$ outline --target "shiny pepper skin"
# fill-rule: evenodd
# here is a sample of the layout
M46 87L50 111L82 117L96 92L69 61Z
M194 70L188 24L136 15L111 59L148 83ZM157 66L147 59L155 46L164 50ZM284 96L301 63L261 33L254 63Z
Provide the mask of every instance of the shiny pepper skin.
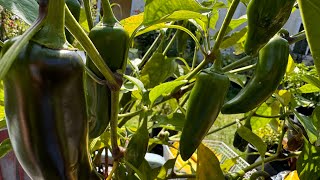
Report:
M90 163L90 157L88 149L88 123L86 115L86 108L83 82L84 64L76 51L49 49L34 42L30 41L19 54L4 79L5 108L5 112L8 130L14 151L20 163L29 176L34 179L53 180L61 179L74 180L100 179L93 171ZM3 49L2 54L7 50L14 40L10 40L5 45Z
M245 52L249 55L253 55L258 54L259 50L282 28L287 21L291 13L295 0L251 0L247 7L248 29L247 35L244 47Z
M273 38L272 38L266 46L260 50L259 55L259 59L257 63L255 73L253 77L245 87L232 99L226 103L224 105L221 111L224 114L231 114L244 113L254 109L269 98L272 94L278 87L286 71L288 61L289 51L289 46L288 41L277 35Z
M204 138L216 119L224 102L230 83L228 77L221 72L217 72L210 69L206 69L201 72L198 76L196 80L195 84L191 92L188 102L186 120L182 133L180 141L180 154L183 160L189 159L198 147Z
M116 72L117 70L122 69L126 64L128 49L129 35L119 23L115 19L114 23L106 22L107 23L101 22L90 30L89 37L93 43L112 72ZM93 138L97 137L103 133L107 127L110 121L111 105L111 92L109 88L105 85L99 84L93 80L90 76L86 75L86 92L88 111L88 115L90 128L90 132L89 137ZM95 75L101 79L104 79L103 75L97 68L89 57L87 57L86 65Z

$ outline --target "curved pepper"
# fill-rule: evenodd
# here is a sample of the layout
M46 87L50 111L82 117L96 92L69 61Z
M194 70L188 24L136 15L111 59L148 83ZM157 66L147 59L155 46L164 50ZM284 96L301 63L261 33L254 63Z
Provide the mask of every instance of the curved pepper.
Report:
M102 21L90 30L89 37L95 46L110 69L114 72L120 69L123 69L126 63L127 57L129 37L128 33L127 33L116 19L113 14L110 6L109 1L102 1L104 13ZM88 110L88 114L90 129L90 138L94 138L97 137L103 133L107 127L110 121L111 101L111 92L109 88L105 85L99 84L93 80L90 76L86 75L86 93ZM86 66L97 76L102 79L104 79L103 75L97 68L89 57L87 57Z
M251 0L248 5L247 10L248 26L248 30L246 39L244 47L245 52L249 55L253 55L257 54L262 47L282 28L287 21L291 13L295 0Z
M231 100L224 104L221 111L224 114L229 114L244 113L254 109L262 103L269 98L279 85L285 73L287 65L289 53L289 45L287 41L279 36L273 37L266 46L260 50L259 55L259 59L257 63L255 73L253 77L245 87Z
M221 72L210 69L206 69L201 72L198 76L195 83L194 87L192 88L190 96L188 102L186 120L182 133L180 141L180 154L183 160L187 161L186 160L190 158L200 144L213 124L220 112L220 110L223 104L230 84L229 80L227 76Z

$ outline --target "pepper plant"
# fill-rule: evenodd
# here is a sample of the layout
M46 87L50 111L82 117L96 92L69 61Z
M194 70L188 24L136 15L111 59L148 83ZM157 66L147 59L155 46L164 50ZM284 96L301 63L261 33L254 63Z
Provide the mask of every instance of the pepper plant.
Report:
M216 179L270 178L270 174L264 168L265 164L275 161L297 158L296 169L300 179L319 179L320 175L316 173L319 168L319 109L317 100L306 99L305 93L318 93L320 89L319 73L320 65L319 29L316 22L320 17L320 3L316 0L236 0L220 1L206 0L201 3L195 0L146 0L144 12L119 21L114 17L109 0L101 0L103 12L100 23L94 25L90 0L18 0L0 1L0 5L18 16L31 26L21 35L1 43L0 78L3 82L4 99L1 99L5 114L5 120L1 121L1 126L7 128L10 138L1 144L4 150L2 156L12 148L23 168L32 179L173 179L177 178ZM226 163L219 164L220 155L204 141L207 135L221 131L234 124L238 124L233 143L235 148L245 151L249 143L256 148L261 159L238 171L229 171L239 157L227 159ZM314 61L310 73L296 73L299 66L291 59L289 46L307 38ZM159 167L151 167L145 158L147 152L155 151L158 146L167 145L175 155ZM280 132L275 152L268 152L266 144L256 132L268 124ZM300 11L305 30L292 35L283 28L292 11ZM137 51L136 38L150 32L158 34L142 57L131 58L130 54ZM242 118L222 127L215 127L216 118L225 114L241 114ZM234 18L235 12L241 4L247 7L247 16ZM243 89L233 97L228 96L231 83L239 85ZM310 106L314 108L311 115L299 113L299 107ZM186 51L194 53L192 59L185 59L183 55ZM302 84L298 90L291 84L298 81ZM86 53L82 61L77 51ZM221 9L227 12L225 16L219 17ZM237 60L230 63L229 56L234 56ZM218 26L219 18L224 19L222 25ZM112 159L108 159L107 151L112 153ZM193 41L192 50L186 43ZM249 174L254 168L259 168L255 173ZM185 169L189 164L193 171ZM100 157L105 157L103 164ZM171 51L177 52L174 56Z

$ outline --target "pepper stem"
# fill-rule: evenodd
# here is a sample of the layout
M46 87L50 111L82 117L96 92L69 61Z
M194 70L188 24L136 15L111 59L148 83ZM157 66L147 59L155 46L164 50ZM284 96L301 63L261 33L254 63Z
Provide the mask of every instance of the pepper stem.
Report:
M104 24L113 26L116 23L118 23L118 21L114 15L112 10L110 4L109 0L102 0L101 3L102 1L103 15L102 23Z
M45 22L42 29L34 36L33 40L40 44L53 49L59 49L66 48L67 43L66 39L64 25L65 27L65 1L63 0L45 0L43 1L48 1L48 14L45 20Z

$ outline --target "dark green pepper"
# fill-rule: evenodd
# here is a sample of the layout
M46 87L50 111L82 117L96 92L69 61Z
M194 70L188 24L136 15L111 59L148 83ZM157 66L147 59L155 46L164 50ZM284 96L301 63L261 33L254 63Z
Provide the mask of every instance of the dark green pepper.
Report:
M282 28L287 21L291 13L295 0L251 0L248 5L247 10L248 26L248 30L246 39L244 47L245 52L249 55L257 54L262 47Z
M95 46L110 69L114 72L118 70L122 70L126 64L127 57L129 36L113 15L110 5L108 1L102 1L104 13L102 21L98 24L90 31L89 36ZM88 111L88 115L90 126L90 138L94 138L97 137L104 132L108 125L110 121L111 101L111 92L109 88L105 85L99 84L87 75L86 78L86 92ZM89 57L87 57L86 66L97 76L102 79L104 79L103 75L97 68Z
M186 160L190 158L202 141L213 124L220 112L220 110L224 102L230 83L228 78L226 75L219 71L211 69L208 69L201 71L197 78L194 86L191 91L190 98L189 96L188 102L186 120L182 133L180 141L180 154L183 160Z
M221 111L224 114L229 114L244 113L254 109L262 103L269 98L279 85L285 73L287 65L289 53L289 46L288 41L277 35L269 41L269 43L265 47L260 50L259 54L259 58L256 67L255 73L253 77L245 87L232 99L225 104L224 105Z
M77 0L65 0L65 2L69 9L72 14L77 21L79 21L80 17L81 5L79 1ZM70 32L68 31L66 31L66 35L67 41L71 44L73 43L74 39L74 38Z
M9 135L14 152L23 168L32 179L60 180L75 180L100 179L91 166L90 155L88 149L88 123L87 119L85 97L83 83L84 64L81 58L76 51L67 49L64 31L64 0L56 0L40 1L40 9L48 9L48 13L44 26L36 35L20 52L7 73L4 78L5 109L6 119ZM10 47L14 42L20 39L13 39L6 42L1 53L1 57ZM39 14L47 12L41 10Z

